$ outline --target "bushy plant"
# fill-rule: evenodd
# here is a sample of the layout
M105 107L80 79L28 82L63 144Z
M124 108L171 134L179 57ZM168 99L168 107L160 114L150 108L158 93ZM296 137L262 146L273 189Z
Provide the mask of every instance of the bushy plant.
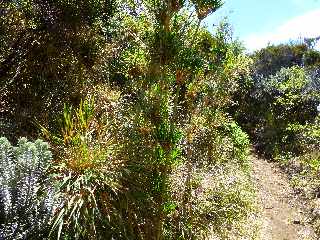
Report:
M41 140L37 140L34 142L30 142L25 138L21 138L18 142L16 147L12 146L6 138L2 137L0 139L0 237L6 239L42 239L46 237L48 233L47 225L53 206L52 189L46 180L45 173L52 159L51 151L49 149L49 145Z
M247 157L248 147L248 136L243 132L232 122L217 113L217 117L209 119L214 121L215 127L211 129L207 127L207 122L203 125L198 121L191 142L185 148L184 162L179 165L172 177L172 182L170 182L173 202L176 207L167 218L166 225L172 232L172 239L184 239L183 236L192 236L196 239L205 238L214 235L223 238L229 235L232 229L249 215L252 209L253 190L248 176L250 170ZM235 137L239 141L234 141ZM237 151L241 149L242 153ZM179 224L175 225L177 221Z
M49 1L27 0L1 1L0 6L1 10L0 23L0 60L0 88L2 93L0 97L1 106L3 103L6 108L1 109L2 114L18 126L12 130L17 137L25 134L36 136L37 130L34 117L43 125L51 129L55 128L55 117L63 108L63 102L70 102L77 105L86 90L91 84L104 81L106 73L103 62L107 62L110 56L109 51L110 36L109 32L112 18L117 10L117 1L67 1L57 0Z
M214 234L222 238L251 212L252 197L247 156L249 142L247 136L225 111L232 103L232 94L236 92L240 84L249 78L251 60L243 52L241 45L232 39L230 28L224 21L213 34L201 26L203 19L222 5L221 0L171 1L117 1L124 11L115 12L111 1L55 1L49 2L27 1L27 7L20 2L6 7L14 13L29 11L34 14L14 18L28 21L27 25L40 31L30 35L30 41L35 39L36 46L29 51L23 43L22 48L28 58L16 77L24 84L21 99L30 99L30 111L53 107L51 117L61 119L53 124L43 124L46 115L38 121L44 135L53 145L54 161L49 171L50 181L55 187L53 211L50 221L50 237L65 239L201 239ZM8 95L15 96L16 84L4 86ZM19 109L19 102L8 96L10 109ZM8 65L5 74L10 77L13 73ZM61 117L55 116L58 108L63 109ZM45 70L41 68L43 62L52 67ZM22 31L26 26L13 26ZM43 54L39 59L34 57L39 52ZM49 23L43 21L48 14ZM25 57L16 60L18 65Z
M297 135L293 127L289 126L298 125L305 125L308 121L313 121L317 114L316 107L320 99L315 83L318 81L316 76L304 68L296 66L289 68L282 68L276 74L255 81L248 90L247 94L241 101L245 99L249 101L243 104L240 108L235 110L234 114L240 123L250 134L257 143L257 149L262 153L269 157L275 156L282 151L289 151L299 153L299 148L297 142Z
M221 26L215 36L199 26L199 19L195 16L187 17L181 6L176 9L164 2L154 5L148 2L143 2L148 15L143 12L135 15L125 14L126 21L123 27L135 33L132 42L119 56L119 61L113 64L124 67L116 74L112 75L109 83L102 86L102 90L93 91L96 100L93 105L86 99L76 108L65 108L61 137L55 138L60 150L56 181L62 181L58 192L61 197L61 204L52 221L53 225L52 234L62 237L68 237L101 239L105 238L122 239L200 239L211 234L227 218L229 228L249 213L252 199L250 193L246 199L238 194L249 181L246 154L248 150L248 138L223 110L231 103L231 93L237 89L239 76L248 74L249 59L245 57L239 46L225 35L229 32ZM239 183L238 191L233 191L228 183L221 181L213 190L202 181L196 189L192 186L199 174L204 178L216 179L214 168L226 172L234 165L234 170L242 176L242 180L236 179L234 187ZM88 104L94 109L83 129L80 114ZM209 199L211 195L220 195L212 205ZM198 195L194 193L204 187L203 194ZM183 18L188 20L182 32ZM225 191L219 191L220 184L224 186ZM220 199L225 199L225 205L220 205ZM225 207L225 211L219 211L220 207ZM207 217L211 212L215 218ZM167 17L166 21L158 16ZM214 1L212 6L219 3Z

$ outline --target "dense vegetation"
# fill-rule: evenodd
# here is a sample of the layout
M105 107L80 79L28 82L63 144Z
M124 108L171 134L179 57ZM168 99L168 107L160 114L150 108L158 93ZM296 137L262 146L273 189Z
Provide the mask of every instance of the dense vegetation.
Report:
M253 189L250 176L250 163L248 159L251 138L259 152L270 158L278 159L290 169L292 160L298 158L302 165L298 177L307 172L309 179L318 179L320 149L319 116L316 106L320 104L320 78L319 73L320 53L312 49L312 40L299 44L271 46L247 56L240 42L234 41L228 24L223 22L211 32L202 25L202 20L222 6L220 0L132 0L128 1L76 0L18 0L0 2L0 90L0 170L0 238L11 239L140 239L192 239L253 237L254 233L244 226L255 210ZM311 188L316 192L320 185L312 184Z
M318 199L319 195L320 139L320 118L320 77L319 73L320 53L312 48L312 39L303 41L285 45L269 46L250 55L254 62L252 68L251 81L246 82L234 96L235 104L229 110L237 121L249 134L258 152L267 158L279 161L281 165L288 173L295 191L302 195L311 214L312 221L318 234L320 233L320 219Z

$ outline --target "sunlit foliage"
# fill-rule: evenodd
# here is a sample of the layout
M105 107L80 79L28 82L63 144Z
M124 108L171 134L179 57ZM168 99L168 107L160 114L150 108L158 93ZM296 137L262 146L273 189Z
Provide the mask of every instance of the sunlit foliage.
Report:
M228 24L223 21L212 33L202 26L202 20L221 6L222 2L218 0L179 1L175 0L89 1L31 1L6 2L3 18L8 22L3 26L5 31L2 37L8 40L1 45L2 87L5 93L1 101L6 102L5 116L15 121L17 125L35 123L33 127L24 128L29 135L37 128L51 144L54 160L47 173L54 190L49 238L60 239L203 239L215 236L225 239L235 228L241 233L241 224L253 210L253 192L250 181L249 146L248 137L226 111L234 102L233 96L243 82L249 82L252 60L244 54L240 43L234 41ZM20 23L12 24L9 20L11 16Z

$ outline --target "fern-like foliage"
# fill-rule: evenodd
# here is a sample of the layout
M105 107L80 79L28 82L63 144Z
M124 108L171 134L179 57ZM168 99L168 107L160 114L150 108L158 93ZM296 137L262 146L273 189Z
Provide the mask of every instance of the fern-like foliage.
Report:
M52 190L42 187L47 185L44 173L52 158L52 155L49 149L49 145L41 140L37 140L34 142L27 141L27 138L21 138L18 142L16 147L11 145L9 141L5 138L1 136L0 141L0 239L44 239L45 227L53 204L51 200Z

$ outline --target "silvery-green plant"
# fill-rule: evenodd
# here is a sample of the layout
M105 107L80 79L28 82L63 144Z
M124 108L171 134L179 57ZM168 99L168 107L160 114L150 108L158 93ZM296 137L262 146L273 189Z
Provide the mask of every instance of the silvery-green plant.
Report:
M43 239L44 230L52 207L52 191L48 186L45 176L45 172L52 158L52 155L49 149L49 145L41 140L37 140L34 142L29 142L26 138L22 138L18 141L17 146L12 146L10 142L5 138L1 136L0 141L0 238L9 239L35 239L39 238Z

